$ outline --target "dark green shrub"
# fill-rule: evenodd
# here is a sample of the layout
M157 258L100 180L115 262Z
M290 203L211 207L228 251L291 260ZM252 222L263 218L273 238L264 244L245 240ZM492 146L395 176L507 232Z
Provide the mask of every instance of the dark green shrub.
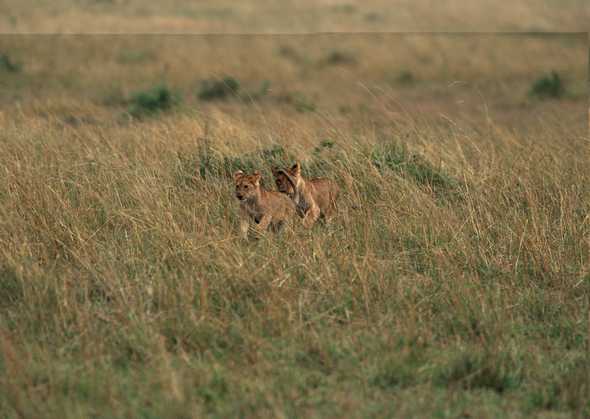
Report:
M291 60L295 62L299 62L303 61L302 57L296 49L292 47L287 45L284 45L279 47L277 51L279 55L287 59Z
M163 111L171 110L179 101L179 97L175 94L165 85L159 85L151 89L144 91L138 92L132 96L129 112L132 116L137 117L153 115Z
M357 60L352 54L344 51L334 50L329 53L322 62L323 64L328 65L349 65L356 64Z
M542 99L559 98L563 96L565 92L565 88L564 83L561 77L554 70L548 75L544 76L536 80L533 84L529 92L530 96Z
M12 61L8 55L6 54L0 54L0 70L13 73L18 72L21 70L21 65Z
M410 153L403 147L395 143L381 143L375 147L371 154L371 160L373 165L381 172L388 170L394 171L409 177L417 183L428 187L436 193L444 195L454 195L459 190L460 182L439 168L436 168L421 156Z
M225 99L231 95L236 95L240 88L240 84L239 81L232 77L226 77L221 80L213 79L203 81L198 94L198 98L205 101Z
M409 85L414 84L416 80L413 74L409 71L406 70L399 73L395 80L397 84L405 85Z
M214 150L208 142L203 142L196 153L192 156L186 157L179 154L179 182L184 186L192 186L198 177L205 179L230 179L235 171L240 170L249 173L264 167L263 179L267 179L267 184L271 184L272 175L269 169L275 166L283 167L291 164L295 160L293 155L287 152L282 146L276 145L272 147L259 150L239 156L224 156Z

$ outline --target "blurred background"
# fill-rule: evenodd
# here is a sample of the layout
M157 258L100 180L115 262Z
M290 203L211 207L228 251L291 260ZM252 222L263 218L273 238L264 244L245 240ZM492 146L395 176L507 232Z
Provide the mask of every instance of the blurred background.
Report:
M34 1L3 0L1 4L0 32L54 32L85 33L92 32L143 33L280 33L389 31L402 32L429 31L508 32L517 31L586 32L590 19L590 6L586 0L517 0L505 3L489 0L449 0L444 2L433 0L296 0L200 1L173 0L164 2L133 0L53 0Z
M21 111L31 110L35 114L61 114L67 120L120 121L123 113L136 114L162 108L203 116L215 108L258 126L273 125L284 116L312 123L322 118L351 129L369 118L378 131L406 112L418 112L424 117L469 118L473 123L488 120L528 130L557 112L575 126L585 126L587 118L588 38L585 32L590 16L590 5L585 1L572 0L560 1L518 0L503 7L489 0L439 2L424 0L319 1L163 2L131 0L66 0L37 2L4 0L0 18L0 72L0 108L9 113L17 103Z
M0 37L0 110L4 113L24 112L28 115L46 119L50 115L68 123L116 124L135 116L151 116L160 111L188 114L195 118L207 119L216 112L229 115L260 132L277 126L284 119L308 126L313 136L320 127L333 126L352 131L370 124L377 131L389 129L410 113L429 120L464 119L475 125L491 121L518 130L541 129L554 118L585 130L587 118L587 35L581 34L373 34L243 35L5 35Z

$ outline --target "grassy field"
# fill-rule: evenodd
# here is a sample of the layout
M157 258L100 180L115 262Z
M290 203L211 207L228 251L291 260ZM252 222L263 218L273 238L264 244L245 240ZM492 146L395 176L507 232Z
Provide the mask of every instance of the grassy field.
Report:
M590 353L588 343L590 301L590 139L588 135L588 39L586 35L525 35L343 34L339 35L77 36L0 36L0 418L391 417L575 417L590 415ZM344 188L336 221L307 230L298 224L281 234L248 241L238 239L237 203L230 174L235 169L260 169L271 187L270 167L301 160L304 174L330 176Z
M448 0L444 2L428 0L242 0L238 2L230 0L204 1L169 0L163 2L136 0L3 0L0 4L0 32L5 33L97 33L295 33L318 32L432 32L488 32L492 31L517 32L587 32L590 19L590 3L586 0L513 0L507 5L491 0Z

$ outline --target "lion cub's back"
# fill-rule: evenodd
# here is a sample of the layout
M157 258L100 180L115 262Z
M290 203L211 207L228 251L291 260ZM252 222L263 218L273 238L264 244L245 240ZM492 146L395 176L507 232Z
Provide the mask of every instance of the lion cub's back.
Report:
M285 194L275 191L266 191L266 198L268 202L268 206L270 210L274 213L274 216L281 219L285 219L290 217L294 214L295 210L294 204L290 198Z
M336 182L330 179L326 178L316 178L309 181L313 186L314 198L316 202L321 209L327 208L334 205L340 191L340 188Z

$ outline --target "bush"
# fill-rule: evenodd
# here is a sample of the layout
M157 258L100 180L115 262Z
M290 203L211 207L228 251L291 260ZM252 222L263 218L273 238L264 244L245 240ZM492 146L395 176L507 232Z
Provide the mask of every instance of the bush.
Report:
M536 97L542 99L559 98L563 96L565 92L565 87L563 81L559 75L554 70L548 75L544 76L536 80L533 84L529 92L530 96Z
M409 71L403 71L398 74L398 75L395 80L397 84L405 85L409 85L414 84L416 80L413 74Z
M159 85L149 90L138 92L132 96L129 112L132 116L137 117L156 114L160 112L168 110L175 106L179 102L179 98L165 85Z
M267 179L270 183L272 177L270 170L271 167L278 166L282 167L291 164L295 160L293 155L289 153L281 146L277 145L272 147L259 150L239 156L222 156L212 148L208 142L203 142L195 155L187 157L179 154L179 160L180 164L179 169L178 178L181 185L191 187L195 181L195 175L205 179L231 179L234 172L240 170L249 173L264 167L263 179Z
M330 52L327 57L323 60L323 64L332 65L347 65L356 64L356 58L351 54L347 52L337 50L333 50L335 51Z
M221 80L212 79L203 81L198 94L198 98L205 101L224 99L231 95L236 95L240 87L239 81L232 77L226 77Z
M279 55L285 58L299 63L304 61L303 57L300 54L296 49L292 47L287 45L284 45L279 47L278 51L277 51Z
M10 59L10 57L6 54L0 54L0 70L3 70L7 72L19 72L21 69L21 65L16 63Z
M397 172L410 178L419 184L427 186L434 192L440 195L456 195L460 186L459 181L454 178L440 169L435 168L432 164L419 155L409 153L405 148L395 143L386 143L375 146L371 154L371 159L372 163L379 171L383 172L389 170Z

